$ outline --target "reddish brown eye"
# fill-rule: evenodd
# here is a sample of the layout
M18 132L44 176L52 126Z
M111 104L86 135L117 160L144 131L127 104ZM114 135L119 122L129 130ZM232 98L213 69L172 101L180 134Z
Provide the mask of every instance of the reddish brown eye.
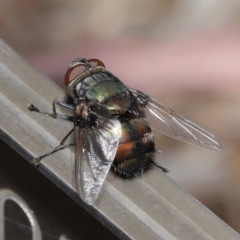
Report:
M98 66L105 67L105 66L100 60L96 59L91 59L87 61L92 65L90 66L96 67L100 67Z
M68 86L75 78L83 73L87 70L87 68L85 64L79 64L69 68L65 76L65 85Z

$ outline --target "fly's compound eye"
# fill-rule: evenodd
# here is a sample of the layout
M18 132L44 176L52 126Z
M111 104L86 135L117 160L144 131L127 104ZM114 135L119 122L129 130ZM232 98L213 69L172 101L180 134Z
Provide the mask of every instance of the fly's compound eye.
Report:
M92 59L88 60L88 61L92 67L104 67L105 69L105 64L104 66L103 62L99 61L101 60L95 59Z
M65 85L67 86L75 79L80 75L86 71L87 70L87 66L85 64L79 63L81 64L78 64L69 68L65 76Z

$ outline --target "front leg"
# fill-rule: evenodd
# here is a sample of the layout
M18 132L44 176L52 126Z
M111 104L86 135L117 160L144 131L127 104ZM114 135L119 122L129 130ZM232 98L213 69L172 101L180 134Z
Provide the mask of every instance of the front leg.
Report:
M67 104L62 102L58 100L54 100L52 106L52 113L49 113L41 111L35 106L31 103L28 105L28 109L31 111L33 111L43 114L47 116L49 116L53 118L57 118L57 114L56 107L57 105L62 109L68 112L65 114L68 116L73 116L74 114L74 105Z
M67 116L71 116L71 118L74 114L74 105L67 104L59 101L58 100L54 100L52 106L52 113L49 113L41 111L35 106L31 103L27 106L30 111L34 111L45 115L53 118L57 118L58 114L57 116L56 106L58 106L63 110L68 112ZM57 147L56 147L51 151L44 154L38 157L33 159L33 164L36 168L39 165L41 160L56 152L65 148L69 146L75 145L76 144L72 144L64 145L64 144L68 137L73 133L74 129L72 129L63 139Z

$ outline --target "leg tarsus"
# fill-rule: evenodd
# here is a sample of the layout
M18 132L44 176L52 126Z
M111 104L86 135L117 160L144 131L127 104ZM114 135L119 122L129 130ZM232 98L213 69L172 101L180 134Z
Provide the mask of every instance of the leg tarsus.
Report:
M33 162L33 166L37 168L40 163L40 160L37 158L35 158L31 161Z
M51 151L43 155L33 159L32 162L33 160L33 165L36 167L38 167L39 163L40 165L41 160L45 158L58 151L62 150L67 147L73 146L76 144L72 143L71 144L65 145L59 145Z
M54 115L54 113L48 113L40 111L38 108L31 103L29 104L28 105L28 109L31 111L37 112L43 114L47 116L49 116L53 118L56 118L57 116L57 114Z
M155 166L159 168L165 173L169 173L170 171L166 168L163 167L159 165L154 162L153 161L154 166Z
M157 165L157 167L161 169L164 173L169 173L170 171L168 169Z
M72 130L68 132L66 136L65 136L57 147L56 147L51 151L43 155L33 159L33 164L36 168L40 163L40 161L44 158L45 158L54 153L67 147L75 145L74 143L66 145L64 145L64 144L67 139L72 133L74 131L74 127L73 129L70 129Z
M40 112L40 110L31 103L28 104L28 108L31 112L32 111Z
M43 114L47 116L49 116L53 118L57 118L57 116L56 105L57 105L61 108L69 111L71 118L74 114L74 106L69 104L64 103L55 99L52 104L52 113L43 112L41 111L31 103L28 105L28 109L31 111L33 111Z

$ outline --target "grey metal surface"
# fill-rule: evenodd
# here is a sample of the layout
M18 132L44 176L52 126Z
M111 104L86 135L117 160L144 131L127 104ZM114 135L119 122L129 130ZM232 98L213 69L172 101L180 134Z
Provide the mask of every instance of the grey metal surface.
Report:
M184 191L166 175L157 169L142 177L132 181L123 180L116 177L110 172L108 176L102 193L93 206L87 206L78 196L74 187L74 153L73 149L66 149L48 157L42 162L38 170L58 186L90 213L94 216L121 239L192 239L216 239L220 240L233 239L240 239L238 234L195 199ZM38 156L47 152L57 145L72 127L72 123L61 119L51 119L37 113L29 112L26 105L31 102L44 111L50 111L52 100L57 99L63 101L65 94L62 90L40 73L34 69L4 43L0 41L0 137L19 153L30 163L33 156Z

